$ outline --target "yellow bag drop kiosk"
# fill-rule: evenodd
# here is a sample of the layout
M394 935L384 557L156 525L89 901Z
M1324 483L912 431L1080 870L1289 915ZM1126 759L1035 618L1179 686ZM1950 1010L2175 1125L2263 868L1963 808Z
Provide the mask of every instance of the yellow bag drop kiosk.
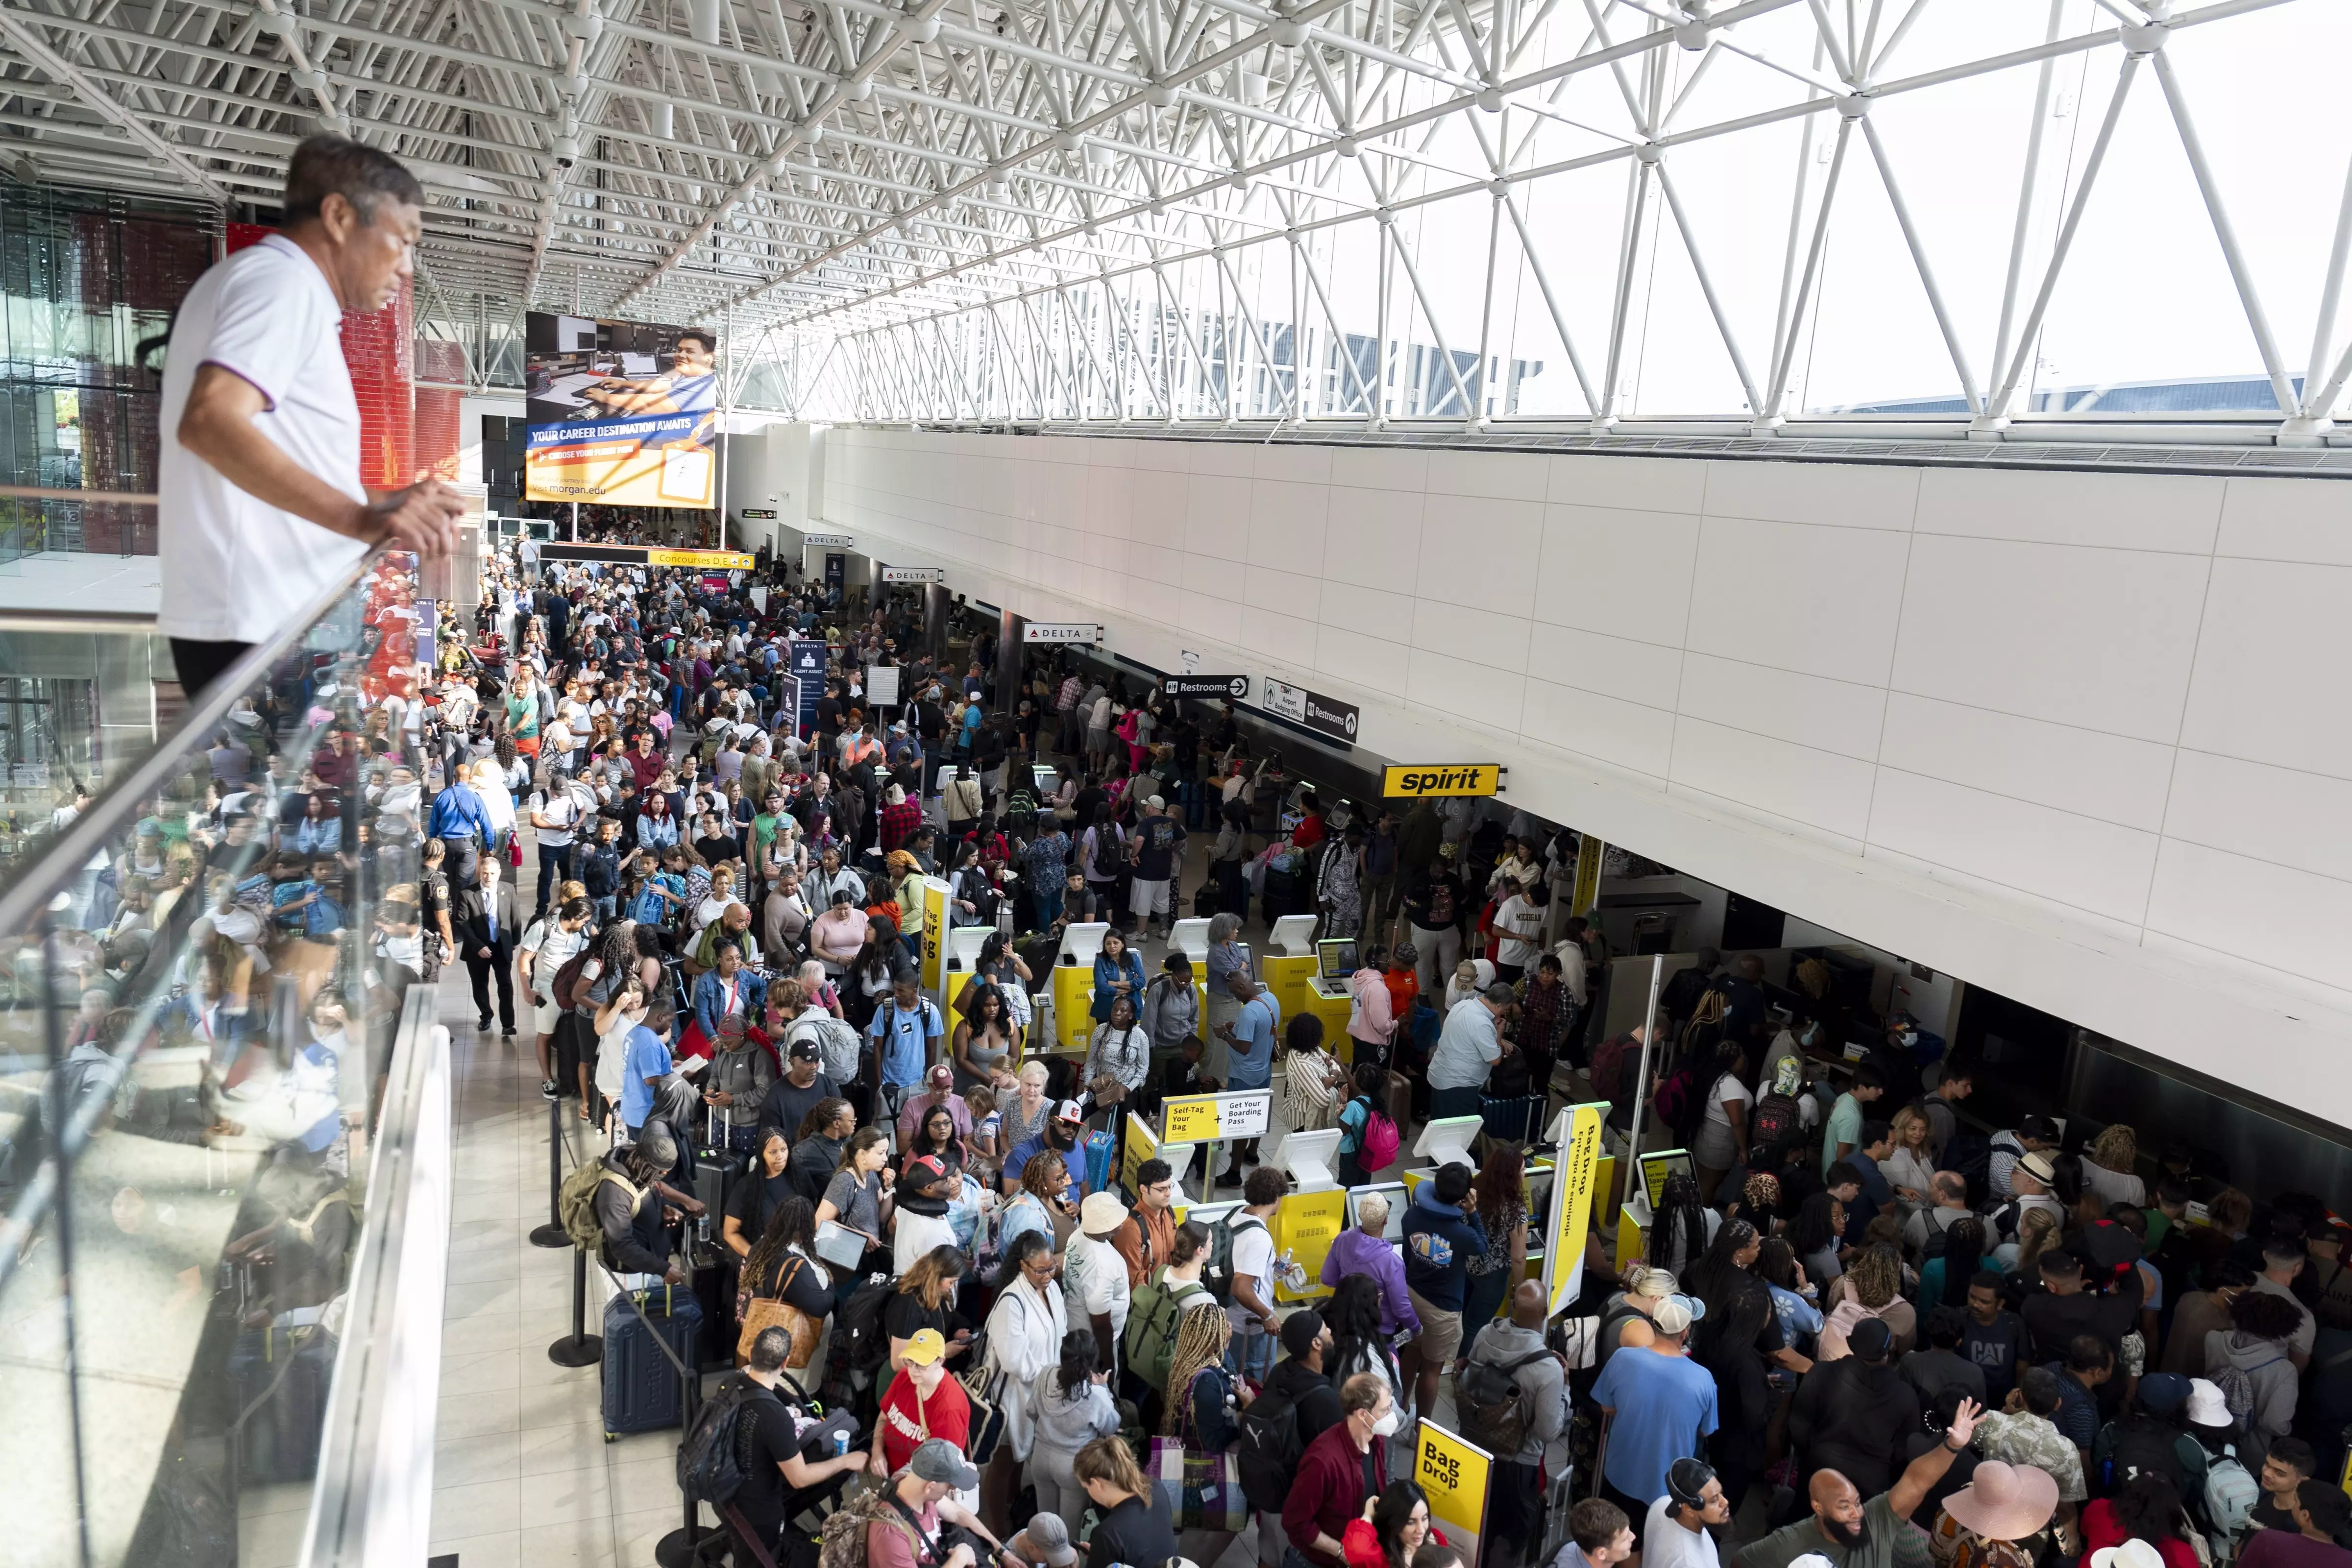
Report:
M1055 966L1051 988L1055 1011L1055 1039L1051 1047L1057 1051L1084 1054L1092 1032L1093 964L1110 928L1108 923L1095 922L1072 925L1065 928L1062 945Z
M1267 952L1257 960L1261 980L1272 993L1285 1020L1307 1009L1318 966L1313 938L1318 917L1310 915L1283 915L1275 922Z

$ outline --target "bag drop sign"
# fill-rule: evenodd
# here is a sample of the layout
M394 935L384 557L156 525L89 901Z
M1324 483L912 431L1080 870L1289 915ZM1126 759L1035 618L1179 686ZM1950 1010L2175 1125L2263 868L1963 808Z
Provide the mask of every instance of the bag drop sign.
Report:
M1387 798L1423 799L1492 797L1502 792L1505 768L1497 764L1464 764L1460 765L1394 765L1383 768L1383 796Z

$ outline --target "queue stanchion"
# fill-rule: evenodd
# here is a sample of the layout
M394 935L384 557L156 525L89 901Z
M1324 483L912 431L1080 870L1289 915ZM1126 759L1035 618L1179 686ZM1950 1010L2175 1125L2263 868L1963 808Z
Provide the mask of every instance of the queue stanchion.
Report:
M655 1545L655 1557L659 1568L691 1568L699 1559L704 1536L699 1519L699 1502L694 1496L682 1494L684 1514L682 1529L665 1534ZM681 1394L681 1440L693 1431L700 1403L701 1379L697 1358L680 1359L656 1337L656 1342L679 1372ZM694 1266L690 1249L687 1255L689 1270Z
M560 1366L576 1368L597 1364L603 1358L602 1336L585 1333L586 1301L585 1297L587 1253L575 1248L573 1261L572 1333L551 1345L547 1354L551 1362Z
M550 1103L549 1145L550 1148L550 1198L549 1221L530 1232L529 1240L536 1247L553 1249L573 1245L562 1224L560 1210L563 1145L561 1118L561 1096Z

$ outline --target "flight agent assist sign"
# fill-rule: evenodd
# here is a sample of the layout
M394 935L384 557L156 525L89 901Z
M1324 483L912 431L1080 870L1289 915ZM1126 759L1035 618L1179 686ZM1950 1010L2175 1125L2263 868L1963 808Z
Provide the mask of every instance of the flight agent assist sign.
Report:
M1383 797L1388 798L1425 799L1465 797L1490 797L1503 793L1507 767L1490 764L1457 764L1454 765L1393 765L1383 768Z

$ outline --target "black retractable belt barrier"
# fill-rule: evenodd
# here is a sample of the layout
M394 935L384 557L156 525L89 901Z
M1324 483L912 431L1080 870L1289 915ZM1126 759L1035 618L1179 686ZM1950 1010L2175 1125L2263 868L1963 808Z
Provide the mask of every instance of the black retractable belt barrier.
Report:
M560 1094L550 1105L550 1207L548 1222L530 1232L529 1240L536 1247L552 1249L572 1246L572 1239L562 1226L560 1207L563 1145L561 1118L562 1103Z

